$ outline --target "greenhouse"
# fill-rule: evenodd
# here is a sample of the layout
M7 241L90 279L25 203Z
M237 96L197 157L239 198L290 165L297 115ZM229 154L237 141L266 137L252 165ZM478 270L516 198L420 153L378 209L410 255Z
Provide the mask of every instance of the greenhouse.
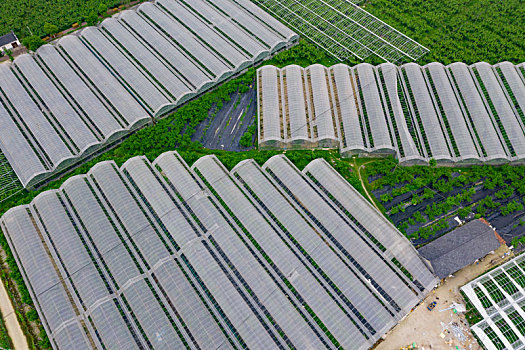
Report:
M522 349L525 343L525 256L522 255L477 278L460 289L466 296L468 302L479 312L480 321L471 327L472 331L486 350Z
M363 60L372 55L376 56L388 62L399 63L415 60L427 53L428 49L390 26L357 5L355 0L252 0L258 5L309 40L317 44L331 55L341 61Z
M261 167L253 160L242 161L229 172L215 156L202 157L191 167L175 152L166 152L152 162L144 157L131 158L119 168L111 161L99 163L86 174L71 177L58 189L40 193L31 204L10 209L0 220L0 226L7 239L53 347L67 349L245 348L258 349L289 348L368 349L409 312L438 282L408 240L323 159L313 161L301 172L284 155L274 156Z
M463 164L500 164L508 162L522 164L525 159L525 68L507 62L491 65L482 62L468 66L462 63L455 63L445 66L439 63L432 63L422 66L412 63L396 66L388 62L375 67L365 63L350 67L341 63L326 69L318 64L305 68L292 65L281 69L267 66L258 70L259 144L260 149L339 148L342 155L386 156L393 155L403 164L424 164L432 160L444 165ZM293 84L293 89L287 88L287 84Z
M153 3L148 2L103 21L99 27L88 27L77 33L65 36L51 45L45 45L32 54L21 55L13 63L0 66L0 149L25 188L35 187L58 172L70 168L84 159L111 146L136 129L162 116L226 79L263 60L298 40L298 36L278 21L248 0L197 0L189 2L178 0L158 0Z

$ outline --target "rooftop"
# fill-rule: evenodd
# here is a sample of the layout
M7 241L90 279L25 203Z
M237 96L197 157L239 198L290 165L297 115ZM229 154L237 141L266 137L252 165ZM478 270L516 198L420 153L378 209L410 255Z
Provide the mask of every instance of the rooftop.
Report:
M490 252L497 249L501 244L498 234L490 227L486 221L478 220L474 220L422 247L418 251L425 259L429 260L436 275L440 278L444 278L466 266L485 256Z
M11 43L18 40L14 32L11 32L0 37L0 46L3 46Z

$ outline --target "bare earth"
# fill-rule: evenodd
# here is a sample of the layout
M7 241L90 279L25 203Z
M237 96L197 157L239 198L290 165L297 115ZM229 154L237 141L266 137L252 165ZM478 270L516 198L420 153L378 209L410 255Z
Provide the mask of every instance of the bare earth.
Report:
M432 349L446 350L450 349L473 350L481 349L471 334L465 317L459 313L455 314L452 310L440 311L447 308L454 302L464 304L463 298L459 292L459 288L489 269L513 257L513 254L508 255L502 260L502 256L509 250L506 246L502 246L492 254L487 256L478 263L470 265L455 273L453 277L449 278L427 296L423 302L419 305L385 336L385 340L376 346L374 350L387 350L412 349L415 342L415 349L425 350ZM462 343L454 335L450 328L450 333L443 329L441 322L447 325L451 322L455 322L462 330L466 338ZM434 301L438 302L433 311L427 310L427 305Z
M22 331L17 318L12 304L9 298L6 290L4 285L0 280L0 309L2 313L6 326L9 336L11 339L16 350L23 350L28 349L27 341Z

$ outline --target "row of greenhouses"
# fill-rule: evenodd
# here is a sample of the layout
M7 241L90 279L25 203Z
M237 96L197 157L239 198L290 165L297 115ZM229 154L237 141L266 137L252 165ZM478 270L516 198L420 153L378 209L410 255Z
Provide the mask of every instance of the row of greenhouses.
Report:
M484 349L491 350L516 350L525 348L525 256L522 255L514 259L463 286L461 290L466 296L469 303L478 313L480 320L470 328Z
M432 63L422 66L412 63L399 66L387 63L376 66L361 64L351 67L341 64L327 68L318 64L303 68L293 65L280 69L273 66L262 67L257 71L258 89L258 103L259 147L264 149L340 148L342 156L348 157L353 155L380 156L393 155L405 164L424 164L433 160L442 164L477 164L485 162L495 164L508 162L521 163L525 162L525 64L515 65L505 61L494 66L481 62L468 66L460 62L445 66L439 63Z
M215 156L202 157L190 167L176 152L166 152L150 163L146 157L134 157L119 167L112 161L99 163L86 174L71 177L59 189L42 192L30 204L12 208L1 217L0 226L7 239L53 347L57 349L285 349L367 349L409 312L436 285L437 280L406 238L324 160L314 160L301 172L283 155L274 156L261 167L253 160L242 161L229 172Z
M63 37L52 44L41 47L34 53L20 56L11 64L0 64L0 148L25 187L33 187L55 173L71 167L82 159L114 144L134 130L166 114L197 95L292 44L298 39L297 35L248 0L196 0L189 2L181 0L159 0L140 5L136 10L125 11L114 17L104 20L99 27L88 27L77 33Z

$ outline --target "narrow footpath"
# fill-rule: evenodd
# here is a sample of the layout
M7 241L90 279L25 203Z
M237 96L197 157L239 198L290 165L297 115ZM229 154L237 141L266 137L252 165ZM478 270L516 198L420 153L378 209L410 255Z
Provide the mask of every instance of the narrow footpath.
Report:
M2 313L6 326L9 335L16 350L24 350L29 349L25 335L23 333L19 323L12 303L8 295L4 284L0 281L1 288L0 289L0 309Z
M379 211L381 211L377 205L375 201L371 195L368 191L364 181L361 174L361 171L364 166L372 162L374 162L374 160L373 160L369 162L365 163L358 167L357 164L356 160L354 158L354 168L356 171L359 179L361 183L361 185L367 196L372 205Z

